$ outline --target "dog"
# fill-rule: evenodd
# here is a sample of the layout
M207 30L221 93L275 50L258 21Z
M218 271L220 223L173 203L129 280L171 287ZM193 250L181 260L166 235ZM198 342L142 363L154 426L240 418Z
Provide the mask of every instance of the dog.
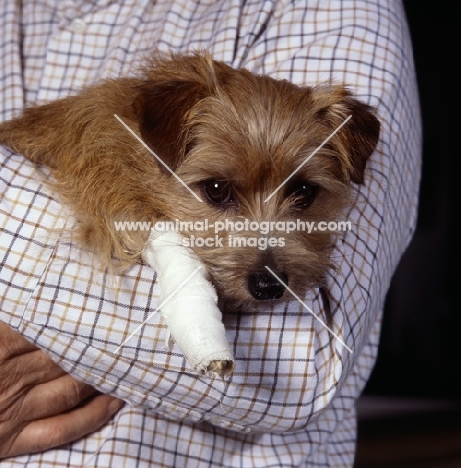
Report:
M48 167L51 172L50 187L72 211L76 219L75 238L83 246L95 252L103 265L123 269L139 261L149 235L149 230L116 230L116 223L133 221L151 223L170 220L209 220L208 227L199 234L218 242L190 246L205 266L224 307L239 309L287 298L286 287L301 296L309 287L325 291L328 273L334 266L331 255L337 236L328 230L282 232L276 229L277 223L300 222L328 222L340 219L351 205L354 184L363 184L366 165L379 140L380 124L374 109L359 100L343 85L298 86L290 82L252 73L245 69L235 69L205 53L155 55L133 76L105 80L84 89L78 94L24 110L22 116L0 124L0 142L37 164ZM262 233L247 227L265 222L271 229ZM249 245L242 241L251 234L260 243ZM225 226L218 239L213 226ZM121 121L133 131L138 139L122 126ZM238 221L248 229L235 229Z

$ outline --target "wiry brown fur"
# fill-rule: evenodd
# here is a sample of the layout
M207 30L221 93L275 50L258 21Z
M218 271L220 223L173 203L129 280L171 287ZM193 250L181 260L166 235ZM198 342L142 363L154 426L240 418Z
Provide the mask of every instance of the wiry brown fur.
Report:
M365 166L378 141L379 123L370 107L357 101L344 86L299 87L286 81L255 75L246 70L236 70L203 54L154 58L138 77L108 80L83 90L80 94L41 106L25 110L21 118L0 124L0 141L35 162L52 168L52 186L63 202L70 206L79 222L77 236L79 243L96 251L105 265L116 259L123 268L138 261L149 233L145 231L117 231L113 222L169 220L221 220L286 221L299 219L313 222L338 220L350 202L349 195L352 183L363 183ZM285 237L285 246L263 250L253 247L195 248L196 253L206 265L221 298L232 306L248 305L255 300L248 290L248 274L264 270L265 265L287 274L290 288L299 294L311 287L322 287L331 264L330 256L334 239L332 233L317 231L310 234L298 231L290 233L272 232L267 237ZM210 202L204 192L203 183L207 180L229 181L236 202L224 205ZM199 202L115 119L114 113L124 120L203 201ZM317 197L307 208L296 207L291 189L296 181L308 181L318 187ZM266 203L264 201L350 114L352 119ZM255 232L228 232L221 235L256 236ZM200 232L195 234L214 237L214 232Z

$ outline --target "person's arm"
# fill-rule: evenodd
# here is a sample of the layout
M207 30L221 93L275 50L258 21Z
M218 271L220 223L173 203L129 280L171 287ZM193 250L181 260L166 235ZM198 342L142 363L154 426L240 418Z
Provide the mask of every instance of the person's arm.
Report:
M100 428L123 406L123 401L107 395L99 395L94 388L75 379L60 368L44 353L6 325L0 322L0 458L42 451L74 441Z

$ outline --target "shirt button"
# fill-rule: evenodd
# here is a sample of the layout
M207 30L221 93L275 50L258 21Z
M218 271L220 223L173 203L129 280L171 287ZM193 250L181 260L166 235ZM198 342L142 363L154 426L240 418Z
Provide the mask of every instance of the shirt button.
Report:
M72 21L69 27L72 32L77 33L81 33L86 29L87 25L87 24L83 19L77 18Z

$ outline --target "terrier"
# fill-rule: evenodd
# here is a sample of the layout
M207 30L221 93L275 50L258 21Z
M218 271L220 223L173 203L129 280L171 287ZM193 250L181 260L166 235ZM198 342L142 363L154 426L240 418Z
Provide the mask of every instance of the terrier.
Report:
M336 236L332 231L300 229L304 224L337 221L351 205L353 184L363 184L366 165L378 142L380 125L373 108L358 100L342 85L298 86L290 82L252 73L245 69L235 69L202 53L184 55L154 56L136 76L110 79L88 87L79 94L25 110L22 116L0 125L0 142L34 162L51 170L50 186L62 202L70 207L77 221L75 235L78 242L98 255L103 265L114 265L122 269L140 261L150 230L133 230L116 228L130 222L154 224L161 221L190 221L186 238L193 252L205 266L220 299L226 308L252 307L261 301L274 301L287 297L286 286L300 296L309 288L325 289L327 274L333 266L331 255ZM202 221L200 233L190 233L193 221ZM291 232L277 227L292 226ZM140 138L135 138L121 123Z

